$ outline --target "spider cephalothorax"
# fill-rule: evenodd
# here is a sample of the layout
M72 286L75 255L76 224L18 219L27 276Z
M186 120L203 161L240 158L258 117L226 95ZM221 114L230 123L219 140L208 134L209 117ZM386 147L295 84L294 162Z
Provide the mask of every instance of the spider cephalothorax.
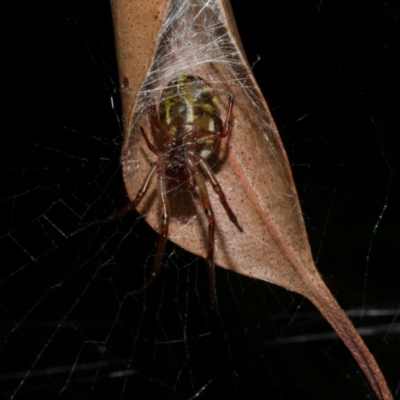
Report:
M215 223L214 215L206 185L206 179L212 186L231 221L242 231L233 212L229 206L221 187L206 160L211 154L219 139L228 136L234 99L233 95L229 95L229 104L224 124L221 119L219 102L212 89L204 80L197 76L189 75L180 75L168 83L161 96L158 113L154 104L150 109L151 121L162 140L161 149L151 143L142 127L139 127L149 149L158 156L158 160L151 168L140 190L132 202L105 220L95 222L100 224L120 217L137 206L146 194L154 176L158 174L158 183L157 187L161 213L159 242L151 276L140 289L135 290L132 294L138 294L144 291L156 278L159 272L166 241L168 237L169 219L170 214L168 196L168 190L178 187L198 189L208 224L207 260L210 283L211 307L215 306L214 257Z

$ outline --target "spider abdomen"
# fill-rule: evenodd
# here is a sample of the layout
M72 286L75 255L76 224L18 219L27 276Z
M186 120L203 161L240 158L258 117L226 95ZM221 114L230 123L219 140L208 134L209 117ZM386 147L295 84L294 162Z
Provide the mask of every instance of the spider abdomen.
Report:
M195 150L201 157L205 159L209 157L213 149L215 142L214 134L216 135L223 130L222 122L220 118L220 109L219 102L212 89L208 84L199 77L191 75L182 75L169 82L161 97L159 108L159 119L164 130L170 135L172 140L176 140L185 142L185 138L190 137L191 141L188 146L196 146Z

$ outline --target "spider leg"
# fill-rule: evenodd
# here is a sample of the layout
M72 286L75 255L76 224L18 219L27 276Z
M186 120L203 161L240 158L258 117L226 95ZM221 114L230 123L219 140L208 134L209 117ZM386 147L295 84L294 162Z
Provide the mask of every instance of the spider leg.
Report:
M161 132L164 138L164 140L169 141L170 137L169 133L166 131L165 130L162 125L158 115L157 114L156 107L154 104L150 107L150 111L151 119L156 128Z
M159 149L154 145L150 142L142 126L140 126L140 129L143 136L149 149L154 153L159 156L161 153Z
M135 198L129 203L120 209L110 216L104 219L90 222L85 222L80 225L84 226L88 226L99 225L107 223L115 220L120 218L126 214L134 209L140 202L143 198L147 192L151 181L157 168L157 164L152 167L147 176L141 188Z
M228 109L224 125L223 131L221 132L220 133L220 137L226 137L228 134L230 130L230 123L232 112L233 107L234 103L234 95L231 93L229 96L229 102Z
M226 197L221 187L216 178L209 165L204 159L200 157L196 157L196 160L205 174L207 179L210 183L218 196L220 201L226 212L231 221L236 225L240 232L243 232L243 230L238 223L235 215L227 202Z
M207 261L210 292L210 308L214 310L216 303L215 272L214 257L215 229L215 221L214 212L209 197L206 183L204 178L196 166L195 161L188 157L186 161L190 168L190 170L199 191L204 211L208 221L208 235L207 256L206 263Z
M210 131L206 131L199 137L195 137L195 141L194 139L192 143L190 140L191 138L190 136L188 141L187 139L185 142L185 144L193 145L197 145L205 143L209 141L215 141L218 137L218 133ZM195 132L194 130L195 134L197 134L196 130Z
M168 237L169 223L169 217L170 213L169 208L169 204L167 194L167 181L164 170L162 168L163 163L162 160L159 164L160 167L158 183L158 197L161 209L161 213L160 234L157 247L157 251L151 274L145 284L140 288L129 293L134 296L143 292L155 281L159 274L161 267L162 258L164 253L165 245Z

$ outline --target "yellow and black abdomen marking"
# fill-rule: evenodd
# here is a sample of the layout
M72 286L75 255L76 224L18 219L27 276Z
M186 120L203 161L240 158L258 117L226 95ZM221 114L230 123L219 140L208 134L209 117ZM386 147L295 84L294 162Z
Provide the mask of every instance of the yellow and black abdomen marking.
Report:
M213 132L218 133L222 128L222 123L220 117L220 108L218 100L211 87L200 78L196 76L188 75L182 75L169 82L161 97L159 108L159 115L160 121L165 130L177 140L182 139L190 132L197 131L199 139L203 134L208 134ZM201 157L205 159L210 156L214 145L214 140L210 139L203 143L200 150Z

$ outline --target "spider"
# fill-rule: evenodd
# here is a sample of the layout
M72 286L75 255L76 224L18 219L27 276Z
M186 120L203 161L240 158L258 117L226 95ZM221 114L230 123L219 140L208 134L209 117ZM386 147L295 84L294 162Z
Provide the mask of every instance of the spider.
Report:
M150 106L150 118L153 125L161 136L163 143L160 149L151 143L142 126L140 130L150 151L157 155L158 161L152 166L135 198L127 205L106 219L88 224L101 224L121 217L128 212L136 208L146 194L153 178L158 172L158 197L161 211L159 239L152 272L146 283L140 288L129 294L136 295L146 290L156 279L160 271L163 254L168 235L170 214L168 196L168 191L178 187L192 190L197 187L208 223L207 262L210 287L211 308L213 309L216 303L215 280L214 252L215 234L215 220L206 185L206 180L211 184L229 218L241 232L243 231L227 201L222 189L206 160L211 154L216 143L219 139L227 136L230 129L230 122L234 101L233 95L229 95L229 103L225 123L220 118L219 102L212 89L202 78L192 75L180 75L169 82L162 94L159 105L158 116L155 105Z

